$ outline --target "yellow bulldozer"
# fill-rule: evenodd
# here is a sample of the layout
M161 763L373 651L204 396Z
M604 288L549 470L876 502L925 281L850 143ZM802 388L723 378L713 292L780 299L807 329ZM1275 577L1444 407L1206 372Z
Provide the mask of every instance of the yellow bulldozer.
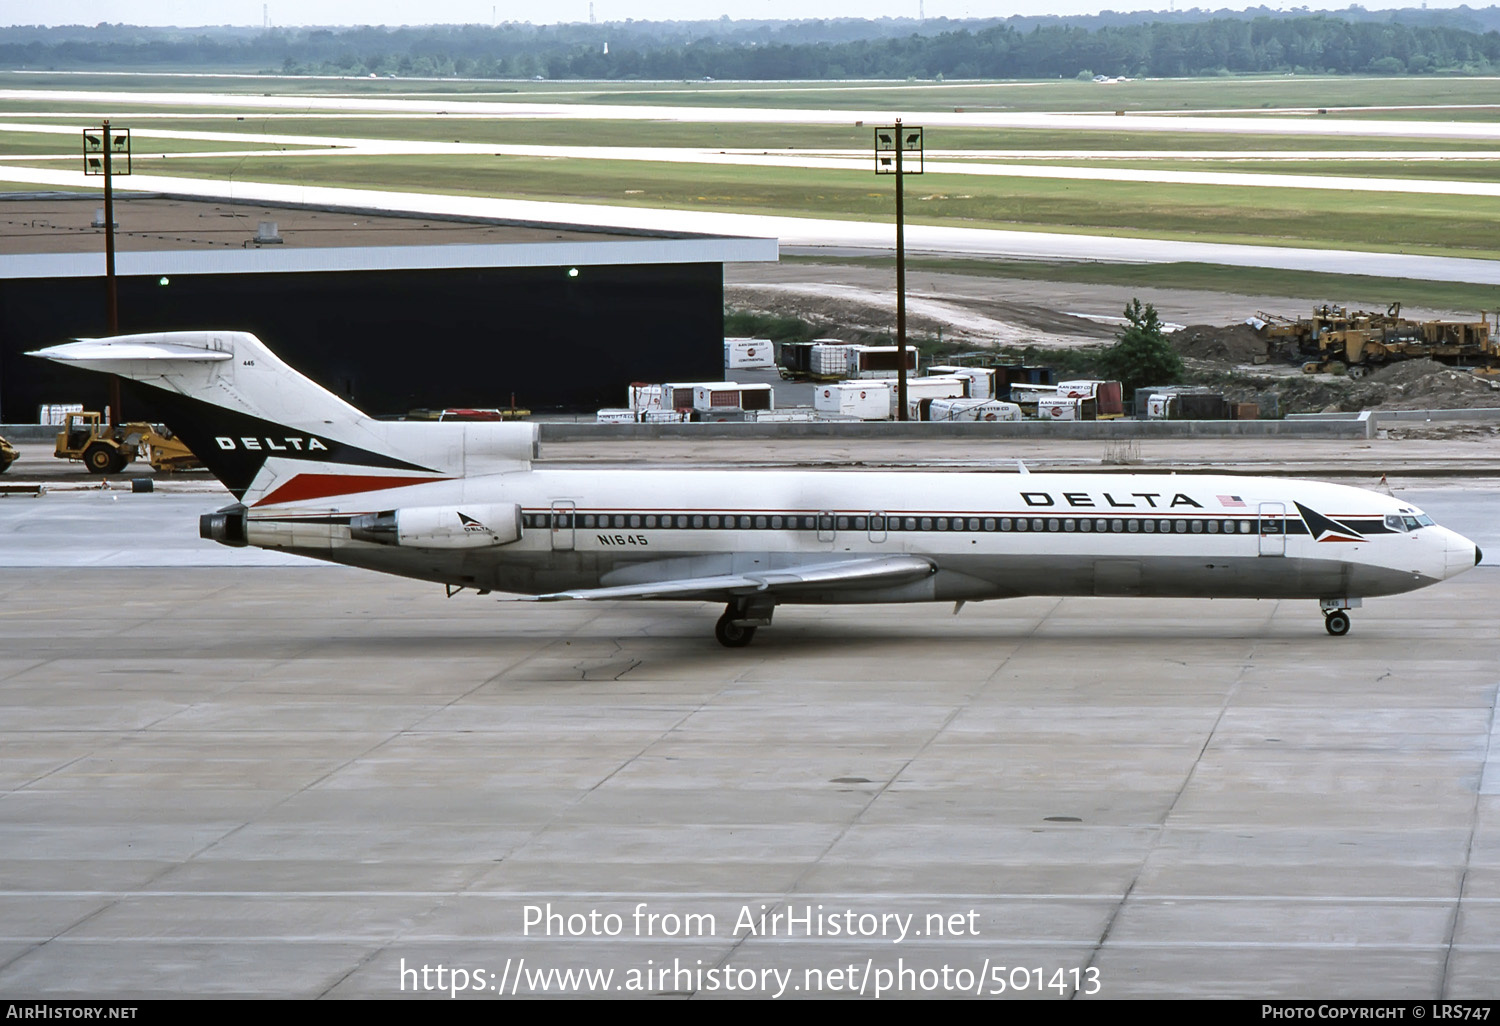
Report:
M18 457L18 451L7 441L2 437L0 437L0 473L4 473Z
M97 411L69 412L62 431L56 436L54 455L58 458L82 461L92 474L116 474L142 455L159 472L200 469L202 465L187 446L165 429L141 421L110 426Z
M1302 363L1305 373L1334 372L1359 377L1387 364L1407 359L1425 358L1487 374L1500 369L1500 341L1486 311L1475 321L1419 321L1401 317L1401 303L1392 303L1385 312L1349 311L1346 307L1325 305L1315 310L1312 317L1295 320L1268 318L1262 333L1273 348Z

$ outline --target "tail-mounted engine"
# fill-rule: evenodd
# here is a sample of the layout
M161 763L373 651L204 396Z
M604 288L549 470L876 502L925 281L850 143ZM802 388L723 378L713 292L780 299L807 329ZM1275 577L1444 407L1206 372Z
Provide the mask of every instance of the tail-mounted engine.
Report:
M355 540L395 546L434 549L464 549L492 547L511 543L520 539L522 532L521 510L517 504L477 504L445 507L410 507L350 518L350 537Z

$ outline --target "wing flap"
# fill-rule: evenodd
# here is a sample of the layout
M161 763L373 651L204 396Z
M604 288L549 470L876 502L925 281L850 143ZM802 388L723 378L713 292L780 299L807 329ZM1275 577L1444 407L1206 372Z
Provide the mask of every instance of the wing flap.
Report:
M894 585L924 578L935 572L935 565L923 557L902 555L873 558L851 559L736 574L674 579L636 584L564 591L516 598L521 601L544 601L670 598L700 595L750 594L810 587L842 589Z

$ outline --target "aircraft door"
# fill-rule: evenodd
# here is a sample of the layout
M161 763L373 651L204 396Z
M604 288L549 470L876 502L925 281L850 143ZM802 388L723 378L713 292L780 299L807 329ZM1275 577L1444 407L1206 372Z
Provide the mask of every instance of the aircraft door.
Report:
M817 540L821 543L831 543L835 540L836 528L836 515L831 511L820 511L817 517Z
M1284 556L1286 551L1285 520L1286 507L1284 503L1274 502L1264 502L1259 504L1258 535L1260 556Z
M575 546L575 504L571 501L562 500L551 503L550 530L552 551L572 551Z

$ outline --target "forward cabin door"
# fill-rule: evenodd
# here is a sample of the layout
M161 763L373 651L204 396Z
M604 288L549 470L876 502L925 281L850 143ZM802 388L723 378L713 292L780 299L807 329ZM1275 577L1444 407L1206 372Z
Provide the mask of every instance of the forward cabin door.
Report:
M1285 517L1286 507L1284 503L1274 502L1264 502L1259 504L1258 534L1259 538L1259 556L1284 557L1286 550Z

